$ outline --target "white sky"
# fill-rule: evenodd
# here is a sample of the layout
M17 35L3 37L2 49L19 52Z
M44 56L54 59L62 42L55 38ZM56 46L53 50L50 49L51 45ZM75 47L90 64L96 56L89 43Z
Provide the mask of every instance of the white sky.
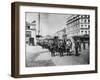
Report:
M53 14L49 13L51 14L45 13L40 13L40 26L41 32L39 32L43 35L42 36L48 35L52 35L56 33L58 31L64 28L65 26L66 28L66 24L67 18L69 15L65 14L67 15L61 14ZM37 23L36 29L38 29L38 27L39 15L38 17L39 13L33 13L29 12L31 13L26 13L26 21L30 23L35 20L36 20L36 25Z

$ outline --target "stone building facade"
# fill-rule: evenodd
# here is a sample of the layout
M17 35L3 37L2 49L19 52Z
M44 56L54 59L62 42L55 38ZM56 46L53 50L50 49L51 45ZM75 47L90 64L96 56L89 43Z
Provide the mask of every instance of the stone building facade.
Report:
M76 36L89 35L90 33L90 16L88 15L71 15L71 16L67 18L66 26L68 27L66 27L67 31L66 29L67 32L66 33L68 37Z
M66 33L68 38L70 38L73 43L77 42L78 41L79 41L81 46L79 47L86 49L84 48L88 49L89 47L90 40L89 42L90 34L90 15L72 15L67 18L66 27ZM75 45L73 44L73 49Z
M37 32L36 27L36 22L35 21L31 23L26 22L26 35L25 33L26 37L26 43L30 45L36 45L37 42L36 37L36 30Z

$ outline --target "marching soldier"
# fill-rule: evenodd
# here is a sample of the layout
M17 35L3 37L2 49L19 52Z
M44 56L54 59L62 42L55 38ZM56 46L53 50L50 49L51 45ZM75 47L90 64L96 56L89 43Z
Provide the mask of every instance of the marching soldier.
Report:
M56 55L55 54L54 43L52 40L49 44L49 48L48 48L51 53L51 55L52 57Z
M58 52L60 53L60 57L62 57L64 52L64 48L63 41L59 41L58 46Z
M67 48L66 51L67 49L67 55L71 55L71 51L70 51L72 47L72 43L70 39L67 40L67 46L66 44Z

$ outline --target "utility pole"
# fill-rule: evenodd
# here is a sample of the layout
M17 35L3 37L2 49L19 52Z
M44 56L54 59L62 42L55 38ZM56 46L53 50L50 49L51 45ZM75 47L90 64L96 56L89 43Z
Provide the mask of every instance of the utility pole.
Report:
M38 20L38 35L40 35L40 12L39 14L38 17L39 15Z

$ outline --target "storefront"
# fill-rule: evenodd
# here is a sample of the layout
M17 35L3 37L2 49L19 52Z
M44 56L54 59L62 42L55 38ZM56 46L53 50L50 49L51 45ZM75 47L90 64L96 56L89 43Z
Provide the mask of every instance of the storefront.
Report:
M84 35L82 36L73 36L74 44L77 42L79 43L80 47L79 49L81 50L79 51L89 49L90 44L90 40L89 35Z

